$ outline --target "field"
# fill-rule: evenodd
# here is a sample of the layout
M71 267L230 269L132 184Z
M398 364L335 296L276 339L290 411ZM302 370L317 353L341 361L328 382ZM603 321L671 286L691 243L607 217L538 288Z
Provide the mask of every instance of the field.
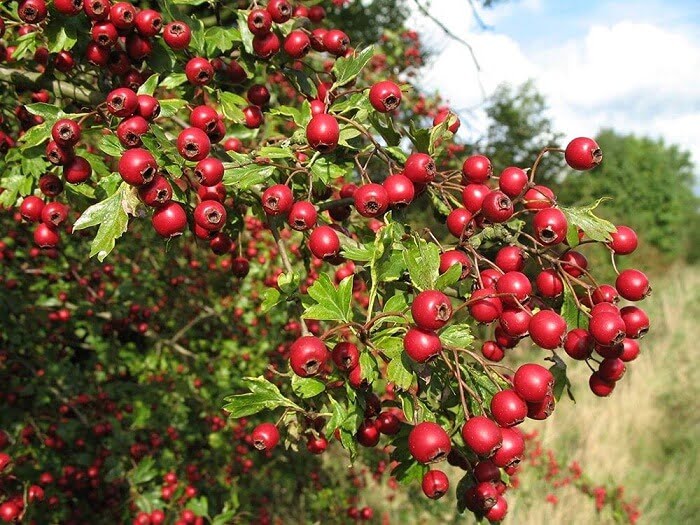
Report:
M563 398L553 416L545 422L529 422L526 430L537 430L544 448L556 451L557 458L564 466L577 460L593 484L624 487L626 498L636 501L641 511L638 524L695 524L700 511L700 485L697 481L699 462L700 413L696 410L700 387L695 377L695 367L700 363L694 334L700 317L700 268L669 268L665 277L656 278L654 292L644 305L653 321L652 332L644 339L641 356L628 367L626 376L609 399L597 399L588 391L586 367L573 365L569 370L577 404ZM610 509L597 514L594 499L570 487L554 488L541 480L539 471L525 469L520 477L523 488L509 492L509 515L503 524L538 525L549 523L586 524L616 523ZM378 508L385 507L392 523L434 523L435 514L452 506L444 501L429 505L433 513L419 517L406 510L407 500L400 496L388 506L380 502L385 495L375 494L366 498ZM467 518L444 515L445 522L464 523ZM550 492L558 498L557 504L544 502Z

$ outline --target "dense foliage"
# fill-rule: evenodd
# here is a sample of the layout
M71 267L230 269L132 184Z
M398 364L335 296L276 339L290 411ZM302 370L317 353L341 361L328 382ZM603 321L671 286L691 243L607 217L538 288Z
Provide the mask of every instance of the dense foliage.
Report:
M583 251L596 248L614 259L636 251L637 233L596 216L596 200L579 207L566 206L538 177L545 158L563 155L568 167L596 178L603 153L593 139L583 137L502 163L496 177L491 160L453 141L460 120L407 82L424 59L416 32L384 29L377 45L354 45L343 29L343 2L334 2L335 27L316 1L292 6L284 0L242 6L186 0L160 2L157 10L125 3L27 0L3 6L2 122L0 172L0 203L3 207L1 374L7 389L0 399L0 519L45 522L224 523L285 521L275 506L298 507L298 520L373 520L373 510L358 503L353 490L366 479L343 464L371 465L374 481L419 485L430 500L455 491L458 509L497 523L507 515L506 489L526 451L520 422L548 418L563 394L573 395L565 370L573 363L590 369L590 391L607 397L637 354L650 322L642 309L615 303L645 299L651 288L639 270L620 271L614 285L598 282ZM533 362L515 368L503 359L519 344Z

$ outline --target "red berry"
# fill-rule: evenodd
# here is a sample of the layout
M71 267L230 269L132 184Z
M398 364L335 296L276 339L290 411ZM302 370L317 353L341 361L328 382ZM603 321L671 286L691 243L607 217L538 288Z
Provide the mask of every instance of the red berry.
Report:
M458 130L461 124L459 119L456 114L446 109L444 109L437 113L433 120L433 127L437 126L449 119L450 123L447 129L453 134L457 133Z
M208 84L213 79L214 73L214 69L209 60L201 57L194 57L187 62L185 69L185 73L189 82L194 85L199 86Z
M438 499L445 495L449 489L449 480L446 474L439 470L429 470L423 477L421 485L424 494L431 499Z
M501 445L501 431L497 424L489 418L482 416L477 416L469 419L462 427L461 433L466 445L476 454L480 456L490 457Z
M278 53L281 47L280 41L275 32L270 32L263 35L255 35L253 39L253 47L255 55L262 59L269 59L273 56Z
M511 198L517 198L524 190L528 181L528 175L523 169L516 167L506 167L501 173L499 177L499 187L502 192Z
M321 259L330 259L336 257L340 250L340 241L336 232L333 228L323 225L314 229L309 237L308 245L313 255Z
M322 369L329 356L328 349L321 339L313 336L302 336L295 341L290 348L290 365L295 374L301 377L309 377L318 374Z
M509 197L500 191L492 191L484 197L482 202L481 211L485 219L492 223L501 223L505 222L511 218L514 212L513 204Z
M271 16L274 22L281 24L287 21L292 17L293 11L291 6L287 0L270 0L267 5L267 9Z
M200 203L195 207L194 216L195 224L201 228L208 231L216 231L220 230L225 226L227 217L226 210L222 204L214 200L208 200Z
M270 187L263 192L262 199L263 208L266 214L273 216L286 214L291 210L294 200L292 191L288 186L281 184L277 184Z
M600 378L605 381L615 382L620 380L623 376L626 370L624 362L618 358L606 358L601 363L597 372Z
M174 237L182 234L187 224L187 217L185 211L179 203L171 201L154 211L152 219L152 223L155 230L161 237Z
M415 297L411 306L411 311L414 321L418 327L424 330L437 330L443 327L450 319L452 315L452 306L448 297L440 291L434 290L427 290L420 293Z
M317 219L317 212L315 207L310 201L298 201L293 204L289 212L287 220L288 224L294 229L298 231L305 231L315 226Z
M462 165L462 171L465 182L470 183L481 184L486 182L491 176L493 172L490 160L486 157L482 155L474 155L467 158Z
M348 36L344 32L337 29L332 29L325 34L323 42L325 49L330 53L337 56L343 56L349 48L350 40Z
M516 246L505 246L498 251L494 260L495 264L504 272L511 272L515 271L519 272L523 270L525 263L525 256L522 250Z
M519 307L506 307L500 317L499 321L499 325L503 330L507 336L518 338L523 337L528 333L531 314L528 309L523 309Z
M579 360L584 360L590 357L592 353L594 344L593 338L587 330L579 328L573 328L566 336L564 344L564 349L567 354L574 359Z
M183 22L177 21L173 21L166 25L163 31L163 38L166 44L173 50L181 50L185 49L189 46L191 39L191 31L188 25Z
M123 180L129 184L134 186L138 186L150 182L155 176L157 172L157 168L156 160L150 152L141 148L133 148L125 151L120 159L118 163L118 171Z
M369 95L370 102L376 111L383 113L387 113L393 111L400 105L402 98L402 93L400 87L392 81L382 81L375 84L370 88Z
M505 354L503 349L494 341L486 341L482 344L481 351L484 357L492 361L496 362L500 362L504 358Z
M80 184L87 181L90 177L92 173L92 168L88 161L83 156L76 156L63 166L63 176L67 183L74 184Z
M527 276L519 271L510 271L500 277L496 285L496 291L501 297L502 304L514 306L519 303L522 304L526 302L532 292L532 286Z
M440 255L440 263L439 270L440 274L446 273L451 267L457 264L460 265L461 269L460 279L465 279L470 273L472 266L471 260L469 258L465 253L459 250L448 250Z
M211 141L205 132L198 128L194 127L189 127L180 132L177 139L177 147L180 154L184 159L191 161L199 161L205 158L209 155L211 148Z
M378 416L376 421L376 425L380 432L386 435L394 435L398 434L401 428L401 421L393 413L389 412L381 412Z
M250 31L255 35L265 35L271 31L273 19L270 13L267 9L257 8L250 12L247 18L247 24Z
M472 213L476 213L480 211L485 198L491 191L485 184L467 184L462 191L462 201L466 209Z
M416 327L412 327L407 332L403 340L403 346L406 353L410 358L419 363L423 363L441 353L442 347L439 337L434 332Z
M524 204L526 209L531 210L539 210L552 207L555 203L555 197L553 191L547 187L539 185L537 185L525 192L524 199Z
M575 170L586 171L592 169L602 162L603 155L601 149L593 139L583 137L579 137L572 140L567 146L565 152L565 158L568 165Z
M149 124L142 116L133 116L123 120L117 127L117 136L120 142L127 148L140 147L142 144L141 136L149 131Z
M484 288L474 291L469 300L469 310L471 315L477 322L484 323L490 323L499 318L502 313L503 309L502 301L498 297L494 297L497 293L494 288Z
M566 322L560 315L551 310L541 310L533 315L529 324L529 334L534 343L545 349L554 349L562 345L566 332L567 327Z
M162 16L156 11L152 9L143 9L137 13L135 20L135 25L138 32L142 37L148 38L156 36L161 31L163 24Z
M39 222L41 219L43 209L45 205L44 201L38 197L30 195L30 196L25 197L20 207L20 213L23 219L29 222Z
M630 301L639 301L643 299L651 293L651 288L648 279L645 274L638 270L634 269L629 269L621 271L616 280L615 287L622 297Z
M415 194L415 187L409 178L402 174L395 174L386 178L382 184L387 193L389 204L393 207L405 207L413 201Z
M126 30L124 29L129 29L134 25L136 14L136 10L134 6L127 2L119 2L112 5L109 16L110 21L119 29Z
M518 465L522 459L524 451L524 440L520 431L515 428L502 428L501 433L502 439L501 446L490 459L497 467L504 468L512 467Z
M387 192L381 184L371 183L358 187L353 196L355 207L362 216L367 217L375 217L383 214L388 209L389 200Z
M310 40L306 33L300 30L294 30L285 38L284 45L284 50L292 59L302 59L311 49L311 45Z
M81 126L75 121L68 119L60 119L52 126L51 134L54 141L60 146L64 148L71 148L77 144L81 137Z
M224 165L219 159L212 157L208 157L198 162L194 169L194 174L200 184L207 186L214 186L222 181L224 174Z
M163 175L156 175L151 182L141 186L138 189L140 199L148 206L155 207L159 207L171 200L172 196L172 188L168 180Z
M533 219L533 226L536 239L543 244L549 246L563 242L566 236L568 225L565 215L558 208L546 208L537 212Z
M431 422L422 422L415 426L411 431L408 438L408 447L411 454L417 461L424 464L437 462L445 459L451 450L451 441L446 431L438 424Z
M474 228L472 218L473 220L473 216L466 208L455 208L448 216L446 222L447 227L451 234L460 239L469 237L472 235Z
M638 341L629 338L625 338L623 342L623 350L619 357L623 362L629 362L635 360L638 356L640 352L640 349Z
M527 363L519 367L513 377L513 387L517 394L524 400L529 403L535 403L542 402L551 391L554 383L554 378L551 372L542 366L532 363Z
M434 160L429 155L422 153L412 153L406 161L404 169L404 175L410 179L413 183L424 184L431 182L435 178L436 172L436 168Z
M251 104L262 107L269 103L271 95L269 91L266 86L257 84L250 87L247 92L247 97Z
M613 304L619 302L619 295L617 291L614 287L610 285L604 284L594 289L592 295L591 293L591 298L594 305L602 303L609 303Z
M640 338L644 336L649 331L649 319L646 313L641 309L635 306L626 306L621 309L620 313L625 325L626 336L633 339Z
M491 413L495 421L502 427L510 427L520 424L527 417L528 409L526 402L513 390L508 389L499 392L494 395L491 401L490 407Z
M561 267L565 272L574 277L580 277L588 267L588 262L585 256L579 252L571 250L561 255L559 259L562 262Z
M255 427L251 435L253 444L257 450L264 451L273 449L279 441L280 437L279 430L274 424L266 422L260 424Z
M128 117L134 114L138 107L138 99L136 93L132 90L128 88L117 88L109 93L106 100L107 109L112 114L118 117Z
M332 115L326 114L319 114L312 117L306 128L306 136L310 146L314 149L323 153L329 152L335 149L338 143L340 130L337 120Z
M611 394L615 387L615 382L604 380L597 371L590 376L589 382L589 386L591 390L596 396L601 397L606 397Z
M41 214L41 220L46 224L53 227L57 227L66 221L68 214L68 208L60 202L55 201L47 204L43 207Z
M380 437L380 432L376 427L374 421L370 420L364 420L358 429L356 436L358 443L363 446L369 448L376 446L378 444Z
M341 342L336 344L332 351L332 358L337 368L342 371L350 371L359 365L359 351L356 345L348 342Z
M483 515L489 522L494 523L502 521L505 517L508 509L507 502L502 496L498 496L496 503Z
M34 230L33 238L36 245L41 248L54 248L59 244L60 238L57 231L44 223L39 223Z
M617 231L611 234L611 240L608 244L615 254L622 255L632 254L636 249L638 244L638 239L635 231L627 226L617 226Z

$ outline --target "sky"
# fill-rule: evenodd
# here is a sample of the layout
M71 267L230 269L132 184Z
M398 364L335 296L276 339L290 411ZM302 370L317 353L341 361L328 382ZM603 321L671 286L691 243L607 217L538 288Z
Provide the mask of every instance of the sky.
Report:
M425 89L439 92L459 114L463 123L460 133L465 139L475 138L485 127L485 118L480 110L485 98L501 83L519 84L532 78L547 100L555 127L569 139L579 136L592 136L603 127L662 139L690 150L700 173L700 0L672 0L665 2L653 0L509 0L491 9L479 9L479 14L489 29L479 27L467 0L431 0L430 12L472 46L482 70L477 72L466 48L458 42L447 37L435 23L415 10L408 25L417 29L433 57L423 71L421 82Z

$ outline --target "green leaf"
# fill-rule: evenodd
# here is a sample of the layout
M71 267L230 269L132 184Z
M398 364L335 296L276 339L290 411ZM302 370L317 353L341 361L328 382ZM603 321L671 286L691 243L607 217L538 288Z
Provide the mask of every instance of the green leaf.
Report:
M172 73L165 78L160 84L160 87L167 89L172 89L186 83L188 81L185 73Z
M372 58L374 55L374 50L373 46L369 46L349 57L341 57L337 59L331 72L334 78L336 79L331 88L332 91L353 81Z
M21 60L26 56L34 54L38 46L38 39L39 33L34 31L23 35L16 39L16 46L12 54L12 60L16 62Z
M57 53L64 50L70 50L77 42L77 35L76 22L62 18L56 17L51 20L44 30L44 33L48 40L49 44L48 49L50 53Z
M402 165L404 165L407 159L407 155L400 147L396 146L390 146L385 148L385 150L389 155L393 159Z
M384 313L395 312L404 312L408 307L406 295L400 292L394 295L387 300L384 305L383 311Z
M234 122L244 122L245 117L241 108L248 105L247 101L240 96L234 93L221 91L219 94L219 99L224 116L228 119Z
M443 144L454 135L449 131L448 127L457 117L451 114L451 117L445 120L436 126L433 126L430 131L428 153L431 155L435 155L438 145Z
M40 116L46 120L58 120L62 112L59 106L53 104L41 103L27 104L25 107L31 114Z
M189 500L186 506L186 509L192 510L197 516L204 517L208 516L208 501L205 496L202 496Z
M269 311L281 302L281 295L279 291L275 288L266 288L264 296L263 301L261 305L261 310L264 314Z
M325 391L326 387L324 382L318 379L311 377L303 378L294 374L291 381L292 389L297 396L303 399L311 398L316 396Z
M429 467L411 459L400 462L392 471L392 475L400 484L405 485L420 482L428 471Z
M128 222L127 209L132 206L135 198L131 193L131 189L126 183L122 183L117 191L110 197L86 209L73 226L73 230L79 230L94 226L99 225L98 231L91 244L90 258L97 255L98 260L103 261L114 247L117 239L127 230Z
M348 414L347 409L342 405L331 395L328 396L331 407L331 416L326 424L324 428L324 433L326 437L332 436L335 430L341 427L347 418Z
M417 151L423 153L429 153L431 136L430 130L417 128L413 120L409 121L409 127L408 136Z
M239 418L255 414L267 409L271 410L284 407L293 409L299 411L303 411L300 407L282 395L277 387L269 381L260 375L256 378L248 377L241 380L243 388L247 388L250 392L243 394L232 395L225 398L227 404L222 408L228 412L231 418Z
M106 154L112 157L121 157L124 151L124 149L118 139L115 135L104 135L98 144L99 149Z
M250 164L245 166L239 167L227 168L224 175L223 184L227 186L233 186L241 190L245 190L250 188L255 185L260 184L267 181L275 171L275 167L271 166L255 164Z
M416 288L422 291L432 289L434 289L439 273L439 262L440 258L439 249L435 244L429 243L422 239L416 239L409 249L404 252L404 259L412 282Z
M206 45L207 55L214 55L217 50L218 50L224 53L230 50L235 42L241 40L241 34L239 30L235 28L226 28L219 26L213 26L206 30L204 34L204 38Z
M412 364L410 359L403 351L400 356L392 359L387 366L387 379L395 384L399 388L403 390L407 390L411 387L415 380L415 375L412 370Z
M374 247L374 243L358 246L348 243L342 246L342 254L344 258L360 262L369 262L373 257L375 249Z
M398 145L399 145L402 136L394 129L393 124L390 119L386 119L386 124L382 122L380 115L376 113L369 113L368 118L373 127L382 137L386 142L390 148L386 148L392 157L398 157L397 160L403 164L406 160L407 157Z
M230 510L221 513L212 519L212 525L229 525L235 522L234 518L237 514L235 510Z
M447 327L443 332L439 334L440 339L443 345L458 348L465 349L470 348L474 341L474 337L471 332L471 327L466 324L462 324L456 325L454 324Z
M564 296L560 314L564 319L569 327L574 328L588 329L589 320L588 316L580 309L576 302L572 291L569 286L565 285L564 288Z
M567 376L567 365L555 352L551 357L544 358L554 363L549 369L554 377L554 381L553 394L556 401L558 402L566 389L568 397L575 403L576 402L571 388L573 386Z
M159 75L157 74L153 74L140 86L137 92L137 95L153 95L158 85Z
M247 22L247 18L250 12L251 11L237 10L238 29L240 33L240 37L242 41L245 51L249 54L254 54L254 51L252 43L254 38L254 36L248 27Z
M333 180L343 176L349 171L348 166L338 164L326 157L318 157L311 166L311 172L314 178L314 181L319 181L325 185L330 184Z
M159 116L164 117L170 117L175 115L187 105L187 103L185 100L177 99L167 99L161 100L159 102L161 110Z
M290 273L288 272L286 273L282 273L278 276L277 283L280 290L285 294L290 295L297 291L299 287L301 277L298 273L294 272Z
M128 476L132 484L136 485L146 483L155 478L158 474L158 472L154 458L150 457L146 457L137 464L134 470L131 471Z
M294 70L296 69L283 68L281 71L287 79L295 88L299 93L307 97L316 98L318 94L316 86L311 77L302 71Z
M23 144L22 148L28 148L39 145L49 139L51 135L51 127L53 126L53 122L47 120L41 124L32 127L20 138L20 142Z
M360 355L359 364L361 368L361 373L362 379L366 380L371 385L379 376L378 364L374 356L368 351L363 351Z
M352 322L352 311L351 307L353 275L343 279L337 289L332 283L329 276L325 274L321 274L314 284L308 290L308 296L317 303L312 305L307 299L305 305L305 311L301 318L308 319L349 322Z
M611 240L610 234L616 231L615 226L607 220L597 217L592 211L608 198L601 198L591 205L582 207L569 207L559 206L559 208L564 214L570 227L572 225L581 229L587 237L594 241L607 242Z
M442 274L440 274L436 281L435 287L439 290L444 290L444 289L453 285L458 282L462 274L463 269L461 264L457 263L450 266L446 272Z
M569 247L574 248L579 245L579 230L577 226L573 224L569 224L567 229L566 240Z
M0 186L5 190L0 195L0 206L7 207L14 206L18 196L26 196L30 194L34 180L30 177L26 177L17 172L0 179Z
M457 508L459 513L462 514L467 508L467 496L470 487L474 485L474 481L473 476L471 472L467 472L460 480L457 484L456 490L457 502Z

